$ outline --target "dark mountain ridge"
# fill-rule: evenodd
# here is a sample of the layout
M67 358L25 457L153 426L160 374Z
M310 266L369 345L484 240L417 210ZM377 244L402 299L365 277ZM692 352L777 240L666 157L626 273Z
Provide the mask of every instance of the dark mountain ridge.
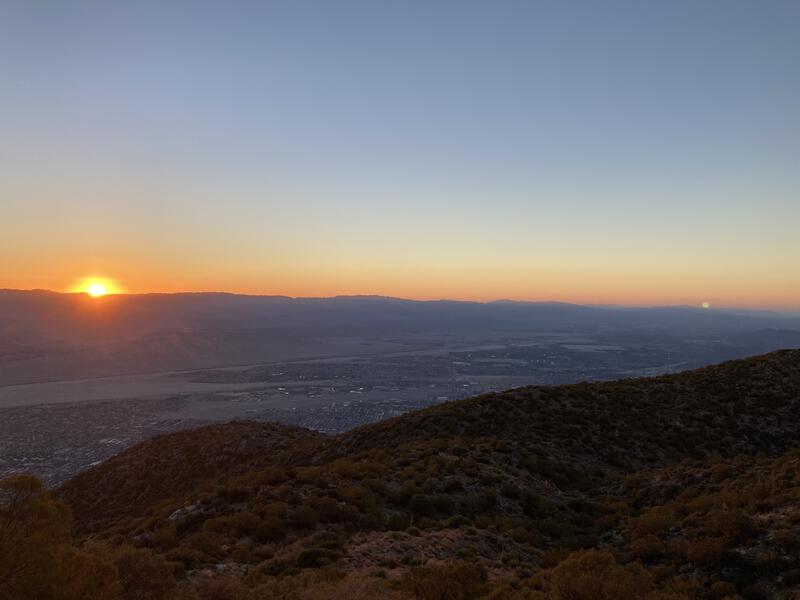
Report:
M340 296L328 298L292 298L284 296L252 296L222 293L122 294L91 299L84 294L66 294L44 291L0 290L0 332L7 336L36 334L56 339L69 336L90 337L118 336L122 333L146 333L169 329L205 327L219 330L261 327L351 327L383 325L387 327L413 326L422 329L432 326L437 330L456 325L544 326L546 330L562 327L566 323L583 323L588 320L598 327L611 326L625 320L632 326L648 323L652 326L696 326L738 330L760 323L761 328L783 326L790 329L800 324L796 318L779 314L740 315L732 311L707 310L693 307L603 308L556 302L519 302L513 301L479 302L444 300L424 301L375 296Z

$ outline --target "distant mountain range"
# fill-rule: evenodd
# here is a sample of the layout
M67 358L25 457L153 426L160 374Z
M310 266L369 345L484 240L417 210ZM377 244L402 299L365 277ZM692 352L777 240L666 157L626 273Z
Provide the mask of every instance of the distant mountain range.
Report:
M548 333L599 334L611 332L666 336L752 336L758 343L743 349L738 356L800 345L800 317L769 313L747 313L686 307L636 308L603 308L551 302L508 302L416 301L373 296L348 296L329 298L297 298L206 293L120 295L92 298L82 294L65 294L43 291L0 290L0 385L143 372L189 369L334 355L342 352L335 347L339 342L369 339L395 344L439 343L449 339L475 340L490 337Z

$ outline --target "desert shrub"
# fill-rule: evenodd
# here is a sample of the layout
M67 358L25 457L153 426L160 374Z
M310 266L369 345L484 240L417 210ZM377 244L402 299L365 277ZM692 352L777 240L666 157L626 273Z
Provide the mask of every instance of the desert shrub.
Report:
M387 484L384 480L380 479L373 478L365 481L364 484L374 493L380 496L385 497L388 492L388 488Z
M231 577L216 577L214 578L205 578L185 583L169 596L169 600L259 600L255 593L239 580Z
M688 541L686 549L687 558L691 563L706 566L710 566L718 564L721 560L724 554L726 546L725 538L719 537L707 537Z
M471 522L470 520L462 515L456 515L449 518L446 522L446 526L450 528L457 528L465 526L470 524Z
M784 571L781 575L783 584L787 586L800 586L800 568L795 568Z
M191 569L200 565L208 558L202 551L182 545L179 545L168 551L165 556L168 560L174 563L180 563L184 569Z
M278 598L286 600L412 600L410 596L383 579L372 577L344 576L328 569L323 569L316 571L304 571L292 577L270 578L254 589L253 600Z
M296 479L300 482L306 484L316 483L321 478L322 472L321 467L311 466L309 467L300 467L296 469L294 474Z
M541 533L542 533L558 540L563 540L574 534L574 530L570 523L560 519L549 517L537 521L537 527Z
M257 472L249 476L250 481L255 485L264 486L274 486L285 482L288 478L286 471L284 469L275 467L270 467Z
M160 556L155 555L148 551L127 546L123 546L116 551L114 561L118 571L123 600L161 600L167 598L168 594L176 587L171 566Z
M276 517L263 517L259 522L255 529L252 533L252 537L258 542L278 541L284 538L286 531L284 522L280 519Z
M629 547L631 554L637 558L645 560L651 560L663 556L666 550L666 546L662 540L653 535L646 535L632 541Z
M119 600L121 588L117 568L109 558L109 549L102 546L95 547L85 545L81 547L70 547L62 556L60 567L57 573L62 577L53 600L71 600L77 598L92 598L92 600ZM47 600L47 597L37 597L37 600Z
M236 543L231 550L231 556L234 561L242 563L251 562L255 556L255 549L251 543Z
M399 531L404 530L409 527L411 523L411 519L408 515L401 513L394 513L389 516L387 520L386 525L387 529L391 531Z
M722 600L728 598L734 598L737 594L737 589L732 583L725 581L717 581L712 584L709 589L710 594L715 600L717 599Z
M343 488L338 491L339 498L344 501L357 507L361 512L368 513L373 513L381 511L381 504L377 496L364 486L352 486Z
M290 524L296 527L306 529L314 528L319 520L319 513L309 506L301 505L293 511L290 517Z
M408 592L415 598L422 600L471 600L480 597L486 590L486 576L482 569L475 565L464 563L458 563L412 568L403 578L401 584L402 589Z
M492 490L485 490L479 493L473 493L466 496L460 500L458 510L459 513L465 516L472 517L491 511L495 506L497 501L495 492Z
M326 497L322 497L320 498L314 498L311 504L313 508L317 512L320 522L327 523L334 523L342 521L342 516L339 504L336 500Z
M303 568L318 568L336 562L340 556L340 552L326 548L320 548L316 547L302 550L298 555L295 562L298 567Z
M168 550L174 547L177 543L176 528L173 522L168 524L168 525L161 527L150 533L146 540L146 545L153 548L157 548L163 550Z
M70 513L64 504L50 495L37 478L26 475L15 475L0 481L0 600L68 600L87 597L99 600L117 600L120 588L116 568L104 548L89 546L79 547L74 544L70 534L71 524Z
M607 551L587 550L574 553L562 561L552 569L534 576L531 581L534 588L544 592L546 598L554 600L641 600L654 591L655 587L651 577L639 564L622 565L617 562L613 554Z
M633 539L644 536L658 534L665 530L675 522L674 514L669 508L662 506L657 506L650 509L640 516L631 520L628 527Z
M414 494L410 500L410 507L413 512L419 515L428 516L432 516L436 511L435 499L433 496L421 494Z
M274 502L262 503L258 503L254 505L252 510L257 516L261 518L269 516L270 517L277 517L281 519L285 518L289 508L287 503L279 501L272 501Z
M455 501L448 496L442 495L437 495L433 497L433 502L436 510L440 513L445 514L449 514L453 512L455 508Z
M244 502L249 498L251 493L249 489L244 487L228 486L220 486L215 493L216 497L223 501L223 502L236 504Z
M544 569L549 569L555 566L567 557L571 555L571 551L567 548L559 547L544 552L539 560L539 565Z
M275 541L283 538L285 534L285 524L280 518L267 516L261 517L252 512L244 511L207 520L204 524L204 531L223 534L235 537L249 537L259 542Z
M51 568L56 564L47 554L56 550L58 545L70 543L70 519L69 512L64 504L50 497L39 480L30 476L16 475L0 481L0 531L4 534L0 538L0 581L13 584L18 580L29 576L40 569ZM41 553L37 551L37 547L41 548ZM53 565L47 564L52 561Z
M462 480L456 477L450 477L446 479L444 486L444 490L449 493L451 493L463 490L464 486Z
M756 532L756 528L752 520L740 510L720 510L712 514L705 528L713 535L724 537L732 541L740 541L748 539Z
M244 511L231 514L225 515L206 520L203 525L204 530L216 533L220 533L239 537L248 535L257 528L260 519L254 513Z
M508 530L508 534L514 541L528 543L535 543L537 536L535 533L524 527L515 527Z
M556 512L556 507L552 502L541 496L532 492L525 492L522 496L520 504L524 513L531 518L539 518L550 515Z
M781 546L787 552L800 554L800 533L796 532L795 530L786 528L777 530L774 534L774 538Z

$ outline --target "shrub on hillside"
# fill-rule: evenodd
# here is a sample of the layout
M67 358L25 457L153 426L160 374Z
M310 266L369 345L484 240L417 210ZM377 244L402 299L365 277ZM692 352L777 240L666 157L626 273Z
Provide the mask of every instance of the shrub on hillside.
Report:
M91 546L77 547L72 540L70 513L64 504L49 494L37 478L26 475L14 475L0 481L0 600L70 600L74 598L92 598L98 600L118 600L120 588L116 568L104 548Z
M413 568L404 577L401 583L402 589L408 592L415 598L422 600L471 600L479 598L486 590L486 573L476 565L465 563L456 563Z
M726 542L724 537L706 537L692 540L687 543L686 549L687 559L693 564L705 566L712 566L717 564L722 560L726 547Z
M534 590L540 590L542 599L565 600L642 600L655 591L655 585L650 575L637 563L626 565L619 564L612 553L607 551L587 550L574 553L560 562L552 569L536 575L531 579L530 584Z

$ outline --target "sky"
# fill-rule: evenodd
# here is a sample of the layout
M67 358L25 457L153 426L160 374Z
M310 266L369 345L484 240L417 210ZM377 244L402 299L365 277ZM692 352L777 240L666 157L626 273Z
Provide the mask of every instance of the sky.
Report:
M551 300L639 305L679 304L800 309L800 1L484 1L332 2L0 0L0 287L69 290L86 277L107 277L129 292L217 290L299 296L375 294L420 298Z

